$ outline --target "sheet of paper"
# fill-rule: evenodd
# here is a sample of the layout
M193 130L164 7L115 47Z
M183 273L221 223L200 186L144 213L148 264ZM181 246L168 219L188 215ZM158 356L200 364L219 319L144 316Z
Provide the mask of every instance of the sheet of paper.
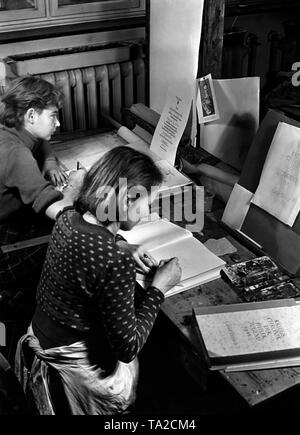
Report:
M166 101L167 91L169 84L187 82L192 86L196 79L198 67L198 59L202 25L202 17L204 0L151 0L150 15L150 51L149 55L150 59L150 107L161 114Z
M241 229L242 225L247 214L253 197L253 193L246 189L242 186L236 182L232 191L228 201L225 208L222 218L222 222L226 224L235 229Z
M280 121L274 135L262 172L259 184L252 201L256 205L275 217L280 221L292 227L300 210L300 128L281 122Z
M198 89L197 96L197 106L198 120L200 124L207 122L216 121L219 117L219 112L218 105L215 94L214 87L212 79L211 74L202 77L197 80Z
M207 240L204 244L208 249L216 255L219 256L236 252L238 250L224 237L223 237L219 239L211 239Z
M55 142L51 144L59 160L70 170L76 169L78 160L85 168L91 167L101 156L112 148L126 144L126 142L119 136L115 133L109 132L105 133L101 133L96 135L80 137L80 136L76 139L65 141Z
M163 183L160 189L160 191L165 190L163 189L168 189L171 187L177 187L186 185L191 183L191 180L179 171L173 166L168 162L165 160L158 160L160 161L156 161L156 164L162 172L164 179Z
M200 142L202 147L215 156L224 162L232 166L240 171L242 167L259 125L259 77L247 77L243 78L218 80L213 80L214 88L220 116L218 120L207 123L201 125L200 132Z
M192 94L193 88L184 82L175 86L171 83L167 96L165 105L161 116L154 133L152 141L149 149L162 159L166 160L174 166L178 145L186 126L191 107L192 99Z

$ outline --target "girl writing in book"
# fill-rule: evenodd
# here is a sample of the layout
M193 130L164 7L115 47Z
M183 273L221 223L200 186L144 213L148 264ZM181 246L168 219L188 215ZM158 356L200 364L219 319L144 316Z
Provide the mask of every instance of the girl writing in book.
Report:
M149 205L154 198L163 175L149 157L128 147L119 147L110 151L94 164L85 177L74 208L66 208L57 217L37 292L37 307L27 335L20 340L19 351L26 341L37 357L30 375L35 381L35 390L48 399L43 409L50 413L55 413L50 395L43 388L47 375L47 368L54 367L61 380L71 414L114 414L123 412L134 402L138 371L137 356L147 339L167 291L179 282L182 272L176 258L161 262L154 273L152 283L147 289L136 293L136 276L134 260L130 252L119 247L115 240L118 230L129 230L149 214ZM16 361L20 361L20 353Z

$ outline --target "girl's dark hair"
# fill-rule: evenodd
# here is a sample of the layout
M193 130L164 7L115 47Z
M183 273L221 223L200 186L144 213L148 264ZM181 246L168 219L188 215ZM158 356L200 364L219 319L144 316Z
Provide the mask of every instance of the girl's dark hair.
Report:
M79 213L83 214L88 211L97 217L97 209L103 201L103 197L99 193L103 187L108 187L113 190L116 195L119 193L120 179L126 179L128 189L134 186L141 186L146 189L149 194L151 191L151 187L157 186L161 184L163 180L163 175L152 159L147 155L126 146L121 146L113 149L104 154L90 169L85 176L83 183L75 204L75 208Z
M43 79L33 76L28 75L23 77L18 78L12 81L9 88L1 99L0 112L0 122L8 127L14 127L18 129L23 126L24 116L28 109L33 108L39 112L52 105L58 107L62 107L62 93L51 83Z

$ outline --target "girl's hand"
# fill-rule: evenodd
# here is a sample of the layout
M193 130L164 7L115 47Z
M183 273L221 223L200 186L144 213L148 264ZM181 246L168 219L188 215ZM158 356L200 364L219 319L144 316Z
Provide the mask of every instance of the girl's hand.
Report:
M138 268L140 268L143 272L147 274L148 273L154 268L158 265L156 261L152 256L150 256L152 255L139 245L130 244L125 241L121 240L117 241L118 246L130 252L133 256L136 264Z
M48 169L48 170L45 175L48 177L54 186L62 186L67 183L68 177L68 176L64 170L63 170L58 166Z
M152 285L160 290L165 294L169 289L178 284L181 278L182 272L177 256L168 260L161 260L154 276L152 283Z

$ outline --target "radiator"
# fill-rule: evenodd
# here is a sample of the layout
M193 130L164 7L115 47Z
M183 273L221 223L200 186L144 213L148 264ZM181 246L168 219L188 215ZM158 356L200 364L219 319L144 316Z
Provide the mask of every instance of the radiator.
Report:
M67 70L44 74L37 75L60 87L64 95L64 104L60 114L61 132L72 132L76 130L92 130L100 127L103 119L103 114L107 114L122 124L122 120L121 107L129 107L133 104L139 102L145 103L145 67L143 59L140 58L135 60L112 64Z
M122 124L121 108L129 107L135 103L145 103L145 62L139 45L124 44L120 46L76 52L76 50L67 50L65 54L60 51L56 53L32 58L20 55L13 58L9 57L0 62L0 84L4 89L13 77L29 74L41 77L60 87L64 95L64 104L60 114L60 132L73 132L77 130L92 130L101 127L104 113Z

